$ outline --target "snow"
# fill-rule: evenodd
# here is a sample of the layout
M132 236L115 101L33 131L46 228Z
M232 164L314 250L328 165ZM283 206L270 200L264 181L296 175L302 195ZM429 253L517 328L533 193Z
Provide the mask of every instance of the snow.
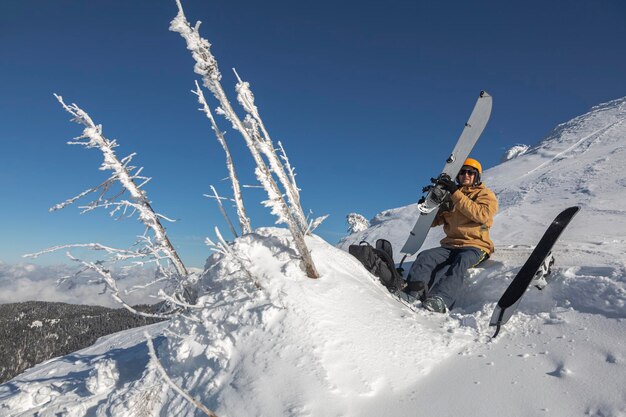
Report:
M512 147L508 150L507 151L503 157L503 161L511 160L511 159L515 158L524 154L530 149L530 145L528 145L519 144Z
M484 173L484 182L496 192L501 205L491 233L497 250L489 261L468 272L464 297L449 315L438 315L418 308L414 311L397 302L344 249L351 243L384 237L400 248L416 216L415 204L385 211L376 216L368 229L350 235L336 248L313 235L306 238L321 278L308 280L298 261L291 236L286 229L262 228L236 239L233 248L239 259L229 253L210 256L201 284L206 294L198 301L203 307L149 327L160 361L174 382L219 416L412 416L416 415L467 416L626 416L626 349L624 337L626 329L626 252L623 202L626 198L626 187L621 168L626 150L626 98L601 105L558 127L538 145ZM0 415L21 416L202 415L164 383L149 358L142 327L102 338L93 347L40 364L0 386ZM542 291L530 288L515 314L494 340L488 323L496 302L558 211L579 204L582 209L555 247L555 279ZM442 233L431 233L425 247L437 245ZM243 262L250 275L240 269Z

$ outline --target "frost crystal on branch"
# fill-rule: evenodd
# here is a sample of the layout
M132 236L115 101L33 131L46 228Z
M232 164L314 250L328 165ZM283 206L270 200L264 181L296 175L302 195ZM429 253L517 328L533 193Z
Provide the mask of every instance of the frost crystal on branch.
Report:
M216 60L210 51L211 44L199 35L199 28L201 23L199 20L194 28L191 27L184 14L180 0L176 0L179 11L177 15L170 23L170 30L180 33L185 39L195 61L194 71L201 76L206 85L215 95L218 88L221 77Z
M297 186L295 175L296 177L295 169L291 165L288 158L283 146L279 140L278 145L281 152L280 158L284 161L286 170L289 175L289 178L293 186L298 199L299 201L299 193L300 189Z
M316 218L310 221L308 227L308 231L312 232L314 230L321 225L321 224L328 216L329 215L325 215Z

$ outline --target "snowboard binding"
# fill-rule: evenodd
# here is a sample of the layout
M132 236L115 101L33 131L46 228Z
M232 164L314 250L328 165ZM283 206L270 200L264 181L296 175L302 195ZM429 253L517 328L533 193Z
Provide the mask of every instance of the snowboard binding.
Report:
M422 193L428 193L419 200L417 208L420 213L427 214L432 212L440 207L449 197L449 192L444 189L441 185L437 183L442 174L437 178L431 178L432 184L427 186L422 189Z
M548 284L551 280L552 267L555 261L551 251L550 251L539 268L535 274L533 279L530 285L535 286L539 290L543 290Z

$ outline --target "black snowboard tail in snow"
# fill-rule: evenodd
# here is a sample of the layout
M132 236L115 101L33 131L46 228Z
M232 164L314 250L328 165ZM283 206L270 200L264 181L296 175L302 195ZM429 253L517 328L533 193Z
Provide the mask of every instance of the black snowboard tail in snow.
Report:
M554 220L548 228L531 254L516 276L500 298L490 320L490 326L496 326L496 331L493 337L497 336L502 325L506 323L514 313L522 297L533 281L541 283L538 288L544 288L546 280L542 280L544 275L549 273L553 260L551 252L553 246L572 219L580 209L577 205L563 210ZM537 277L538 272L541 276Z

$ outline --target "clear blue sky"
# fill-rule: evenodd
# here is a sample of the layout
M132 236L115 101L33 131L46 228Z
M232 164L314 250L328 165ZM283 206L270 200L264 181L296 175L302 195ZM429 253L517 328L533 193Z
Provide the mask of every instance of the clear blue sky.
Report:
M447 2L394 1L380 2L346 1L182 1L190 21L202 20L202 35L210 40L222 71L224 88L234 91L232 66L251 84L261 113L274 139L282 141L297 171L305 210L331 215L317 233L334 244L345 232L345 215L355 210L369 218L383 210L415 202L429 177L437 174L459 134L480 89L486 89L494 98L494 109L489 124L473 154L487 168L498 164L504 151L517 143L535 144L560 123L587 111L591 106L626 95L626 3L620 0L605 1ZM1 164L0 261L19 262L21 254L64 243L96 242L126 248L143 229L137 221L116 222L104 213L80 215L76 207L49 214L47 208L103 181L100 152L64 144L82 131L57 104L52 94L59 93L69 102L76 102L104 127L105 136L120 140L119 155L137 151L136 161L153 180L146 189L157 211L180 221L167 226L173 242L189 266L201 266L209 253L203 242L216 225L229 234L215 203L202 196L212 183L229 196L223 153L191 94L195 78L192 59L179 35L167 29L176 12L175 0L91 1L47 1L21 0L0 4L0 117ZM254 184L251 162L239 136L231 130L227 136L244 183ZM244 197L255 227L271 225L274 221L258 202L264 197L260 190L246 190ZM57 262L63 258L52 256L41 262Z

